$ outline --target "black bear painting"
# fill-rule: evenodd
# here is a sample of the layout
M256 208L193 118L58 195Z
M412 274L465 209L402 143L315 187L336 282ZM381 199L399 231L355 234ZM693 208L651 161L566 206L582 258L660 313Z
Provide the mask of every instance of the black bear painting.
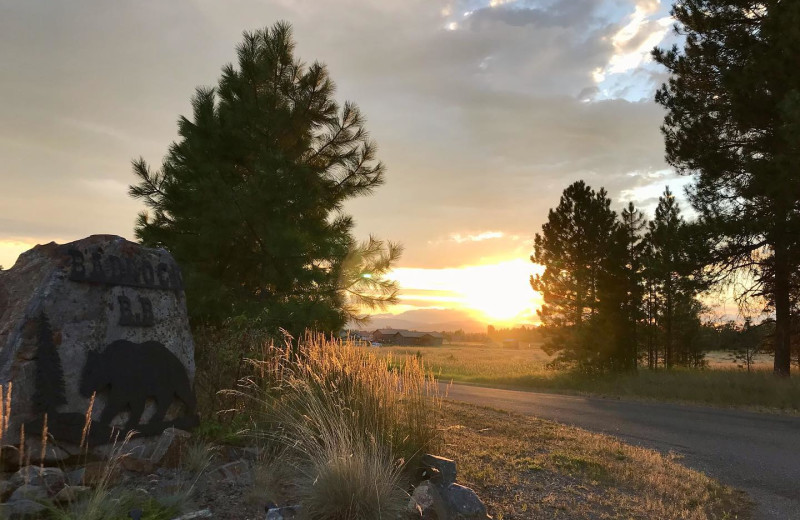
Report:
M144 430L139 423L148 399L156 401L156 411L147 424L154 426L163 422L169 408L176 398L183 402L189 417L195 417L196 400L186 370L178 358L160 343L153 341L135 343L125 340L116 340L101 352L89 351L88 358L83 370L79 391L85 397L106 392L107 398L99 422L108 425L119 414L128 410L130 414L124 430Z

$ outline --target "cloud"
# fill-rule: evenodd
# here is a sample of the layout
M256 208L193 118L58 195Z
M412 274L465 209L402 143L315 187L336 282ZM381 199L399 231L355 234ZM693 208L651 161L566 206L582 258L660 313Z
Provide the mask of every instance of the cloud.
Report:
M609 38L614 50L606 64L593 70L591 75L600 88L594 99L624 98L634 101L651 94L654 85L649 76L640 74L643 70L649 72L651 60L650 54L653 48L664 42L674 21L672 17L666 14L666 6L661 4L660 0L641 0L635 3L633 13L629 15L627 23L623 25Z
M298 58L325 61L338 88L337 99L356 101L368 119L367 126L387 167L387 183L371 196L349 202L346 209L354 215L360 237L371 233L405 244L402 265L436 268L528 257L529 240L508 240L511 236L530 237L539 229L564 188L581 177L594 187L606 186L613 198L646 182L628 173L664 170L663 142L658 129L664 113L651 101L654 73L644 64L609 76L598 85L592 72L608 68L615 56L637 51L658 28L664 5L653 11L629 30L634 36L615 44L614 37L635 20L636 4L623 0L578 0L518 1L492 6L490 0L458 0L453 2L360 0L275 1L239 0L236 10L214 0L132 1L79 0L66 5L30 0L8 4L0 21L0 59L5 64L0 96L13 102L0 103L0 181L0 241L15 236L72 239L103 231L130 237L140 203L129 199L124 188L134 180L129 161L140 156L157 165L175 136L178 115L191 113L190 97L197 85L214 85L224 64L233 60L242 32L285 19L294 24ZM470 240L485 230L503 230L503 238ZM447 239L455 228L461 230L462 242ZM454 21L458 30L445 30Z
M459 233L454 233L449 236L450 240L460 244L466 242L477 242L504 237L504 233L499 231L488 231L480 233L463 235Z

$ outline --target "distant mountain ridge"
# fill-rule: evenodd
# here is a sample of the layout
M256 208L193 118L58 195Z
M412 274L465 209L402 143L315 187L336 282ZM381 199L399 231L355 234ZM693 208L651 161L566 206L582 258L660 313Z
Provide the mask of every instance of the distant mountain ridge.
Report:
M473 317L466 311L451 309L418 309L396 314L385 313L372 315L369 324L357 327L364 330L374 330L380 328L389 328L425 331L453 331L461 329L467 332L485 332L488 324Z

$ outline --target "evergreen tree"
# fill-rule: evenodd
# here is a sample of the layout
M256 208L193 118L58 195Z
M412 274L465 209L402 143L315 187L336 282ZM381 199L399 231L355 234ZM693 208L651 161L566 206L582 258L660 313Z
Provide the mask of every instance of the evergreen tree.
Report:
M776 319L774 373L789 376L792 311L792 273L798 271L798 243L800 232L800 105L800 2L785 0L684 0L675 4L672 11L678 33L686 36L684 48L654 49L653 57L670 71L670 80L657 91L656 100L668 110L662 127L668 162L682 173L697 175L697 181L689 197L702 222L715 236L714 261L721 277L728 279L737 272L746 274L740 280L753 280L753 286L744 293L765 298Z
M171 145L159 171L152 171L142 158L133 163L139 183L130 187L130 195L144 201L151 211L140 214L135 233L144 245L166 247L182 266L190 311L196 320L216 322L232 317L256 318L270 328L282 327L296 334L308 327L324 331L337 330L349 319L361 317L359 307L381 306L396 301L397 286L384 277L401 252L399 247L372 239L361 246L352 238L353 219L341 210L346 200L369 193L384 181L384 165L376 160L376 145L369 139L360 110L350 102L340 106L333 98L334 86L324 65L315 62L308 67L295 57L290 25L280 22L269 28L246 34L238 49L238 67L224 66L217 88L198 88L192 100L193 117L179 119L179 140Z
M701 263L698 257L696 241L692 235L693 229L681 218L678 201L667 187L659 199L654 218L649 224L645 239L648 258L647 266L653 307L651 311L655 327L661 339L664 364L668 369L677 364L695 364L697 357L693 352L691 339L693 334L699 331L700 322L699 317L702 308L695 298L704 287L704 279L699 276L698 269Z
M610 247L617 233L616 215L610 208L610 201L603 188L596 192L582 181L577 181L565 189L556 208L550 210L547 221L542 227L542 233L535 236L532 262L546 267L542 274L531 277L531 287L542 295L544 303L538 312L546 334L545 351L550 353L559 352L559 360L576 363L581 369L591 369L602 365L604 356L598 338L590 332L596 320L600 305L600 289Z
M619 235L616 242L621 245L617 247L623 257L612 262L612 266L617 265L621 270L622 274L620 282L623 289L620 312L623 318L622 322L625 328L625 339L623 340L626 363L626 368L635 369L638 361L639 331L639 325L643 317L643 300L645 287L643 278L644 266L645 243L643 239L643 232L647 227L647 223L642 212L637 209L633 203L629 202L628 206L623 209L620 215Z
M35 379L36 383L33 399L35 410L40 413L46 413L52 416L57 415L57 408L61 405L66 404L65 386L63 370L59 354L53 338L53 332L46 315L42 313L36 321L37 335L36 375Z

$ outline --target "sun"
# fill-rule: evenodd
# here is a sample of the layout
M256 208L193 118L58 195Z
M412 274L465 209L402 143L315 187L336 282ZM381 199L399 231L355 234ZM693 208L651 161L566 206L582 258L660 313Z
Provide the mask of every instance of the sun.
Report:
M473 313L478 318L496 325L507 326L531 321L535 316L535 311L541 304L541 297L532 290L528 282L530 275L536 271L536 267L521 259L486 265L465 267L467 276L459 290L463 296L462 306Z
M529 279L532 274L541 272L541 267L519 258L483 264L441 269L401 268L395 270L393 276L402 286L401 296L406 310L416 304L439 308L448 308L464 310L476 319L485 323L503 327L537 322L536 311L541 305L541 296L530 288Z

